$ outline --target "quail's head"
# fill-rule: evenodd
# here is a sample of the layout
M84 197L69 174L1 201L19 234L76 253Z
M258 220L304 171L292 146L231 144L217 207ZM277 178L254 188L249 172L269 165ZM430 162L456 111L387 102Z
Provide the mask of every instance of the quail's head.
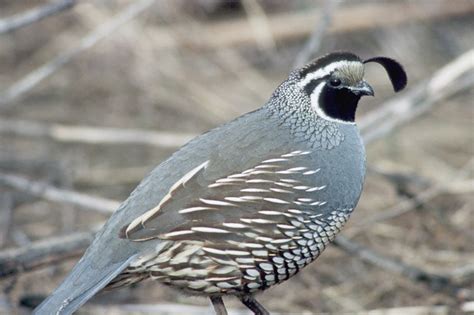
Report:
M400 91L406 86L407 80L406 74L402 66L396 61L390 58L384 57L376 57L365 60L363 60L354 54L346 52L336 52L324 56L313 61L302 68L295 70L289 78L296 86L303 99L303 103L310 104L311 109L320 117L327 120L342 123L354 123L357 106L361 97L367 95L374 96L374 90L364 78L364 68L366 63L373 62L379 63L385 68L396 92Z

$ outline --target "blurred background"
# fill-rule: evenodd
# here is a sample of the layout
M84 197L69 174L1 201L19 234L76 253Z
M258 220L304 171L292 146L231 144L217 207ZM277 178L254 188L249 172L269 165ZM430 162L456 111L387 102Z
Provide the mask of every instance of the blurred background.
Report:
M402 62L410 79L407 91L395 96L383 69L375 65L367 66L366 77L376 91L376 97L362 100L357 116L367 144L369 170L362 199L337 246L330 246L319 259L289 281L263 293L259 301L278 314L455 314L474 312L474 183L473 179L474 129L474 0L379 1L187 0L101 0L91 1L0 0L0 314L26 314L59 284L89 243L93 232L149 171L192 137L263 105L288 72L312 58L336 50L349 50L365 58L384 54ZM85 306L78 314L209 314L208 300L183 295L148 280L135 287L102 294ZM237 313L247 314L236 300L228 298L225 303Z

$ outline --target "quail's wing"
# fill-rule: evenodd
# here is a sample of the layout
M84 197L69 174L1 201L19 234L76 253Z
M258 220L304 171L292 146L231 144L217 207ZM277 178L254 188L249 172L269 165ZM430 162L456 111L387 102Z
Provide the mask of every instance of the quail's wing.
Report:
M319 214L318 207L322 209L327 202L324 200L326 186L321 182L318 168L311 167L310 151L296 150L277 155L268 156L249 168L235 173L226 174L217 178L209 178L212 161L206 161L196 166L176 182L156 206L138 217L122 229L122 237L135 241L144 241L152 239L195 240L216 242L220 240L247 241L259 235L264 235L278 242L278 239L286 239L293 229L302 224L297 222L302 216L316 218Z

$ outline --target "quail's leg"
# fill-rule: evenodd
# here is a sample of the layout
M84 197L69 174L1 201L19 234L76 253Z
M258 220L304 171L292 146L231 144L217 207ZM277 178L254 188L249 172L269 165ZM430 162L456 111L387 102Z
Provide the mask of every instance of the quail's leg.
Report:
M214 297L210 297L211 302L213 305L216 315L226 315L228 314L222 299L222 297L218 296Z
M270 315L270 313L252 296L244 296L241 298L241 302L245 305L256 315Z

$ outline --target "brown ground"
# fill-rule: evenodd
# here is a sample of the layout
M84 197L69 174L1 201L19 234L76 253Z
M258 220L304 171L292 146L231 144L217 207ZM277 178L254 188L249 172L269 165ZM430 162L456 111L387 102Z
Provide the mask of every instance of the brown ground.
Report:
M246 21L246 12L237 4L219 6L220 1L201 0L191 3L162 1L77 57L5 109L0 109L0 119L22 120L73 125L145 129L174 132L200 133L240 114L261 106L278 83L284 79L307 36L297 32L284 38L275 38L276 46L257 45L250 33L244 42L228 43L218 28L234 21ZM386 177L372 173L368 175L362 199L344 235L382 254L436 273L443 273L474 262L474 202L471 162L461 179L452 180L474 155L474 92L472 88L438 104L426 114L368 147L368 165L385 172L422 177L422 184L408 184L407 193L415 195L443 182L449 187L415 209L393 219L360 228L364 221L400 203L404 198ZM442 314L459 312L463 301L447 294L434 292L426 287L350 256L332 246L314 263L289 281L268 291L259 298L262 303L278 313L327 312L336 314L397 307L447 305L450 309ZM87 144L75 142L65 143L43 138L0 134L0 172L19 174L29 178L45 180L61 187L123 201L146 172L176 150L143 145ZM388 55L401 61L408 71L411 86L429 77L435 70L474 46L474 18L471 11L459 15L426 20L412 19L400 25L382 25L366 29L325 34L319 54L338 49L351 50L363 56ZM119 0L80 3L73 9L12 33L0 35L0 91L61 52L75 46L81 38L118 12L132 1ZM26 199L19 193L3 248L23 246L32 241L74 231L88 230L106 218L72 206L35 199ZM52 291L73 265L72 261L1 280L0 312L29 312L24 308L18 309L19 301L34 295L45 295ZM167 303L207 305L207 301L180 295L150 281L138 286L97 297L96 303ZM359 117L394 95L381 69L370 67L366 75L376 90L378 97L364 101ZM268 17L322 7L309 1L266 1L259 1ZM31 1L1 1L0 16L5 17L33 6ZM437 12L447 1L412 2L411 11ZM208 25L217 25L214 36L216 44L210 48L200 41ZM345 2L336 11L360 5L379 5L383 2L367 1ZM166 31L178 43L170 48L162 32ZM387 18L406 13L387 10ZM474 290L472 278L461 286ZM357 15L343 23L351 23L365 17ZM226 303L232 307L241 307L232 298ZM449 6L461 5L467 1L455 0ZM0 188L0 195L11 190ZM34 1L35 6L47 1Z

